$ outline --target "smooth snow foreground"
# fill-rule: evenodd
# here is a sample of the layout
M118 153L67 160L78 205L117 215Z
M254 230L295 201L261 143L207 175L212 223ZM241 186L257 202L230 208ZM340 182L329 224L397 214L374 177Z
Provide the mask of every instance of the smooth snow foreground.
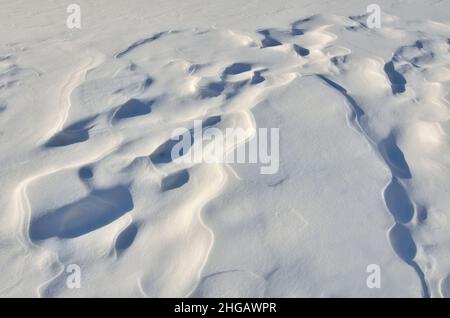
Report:
M450 1L376 1L381 10L381 28L367 27L367 3L363 1L218 1L192 0L76 1L81 9L81 29L66 27L68 1L0 1L0 296L38 297L120 296L177 297L450 297ZM225 133L228 128L243 128L251 134L261 128L279 130L279 166L271 173L261 173L261 163L194 162L173 160L171 134L181 127L191 132L196 119ZM249 136L241 139L238 147L245 147ZM200 141L193 134L192 147Z

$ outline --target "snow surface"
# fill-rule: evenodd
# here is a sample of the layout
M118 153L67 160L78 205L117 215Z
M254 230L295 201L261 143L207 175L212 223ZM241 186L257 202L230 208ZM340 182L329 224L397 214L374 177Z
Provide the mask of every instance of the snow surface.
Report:
M36 297L351 297L450 297L450 0L376 0L382 11L381 29L367 28L366 2L361 0L340 1L290 0L273 1L191 0L77 1L81 8L82 29L66 28L68 1L0 0L0 296ZM182 164L168 159L171 133L176 127L192 128L193 120L208 120L215 128L280 128L280 166L277 174L263 175L256 164ZM66 267L75 263L81 268L81 288L68 288ZM368 288L366 268L376 263L381 270L381 288Z

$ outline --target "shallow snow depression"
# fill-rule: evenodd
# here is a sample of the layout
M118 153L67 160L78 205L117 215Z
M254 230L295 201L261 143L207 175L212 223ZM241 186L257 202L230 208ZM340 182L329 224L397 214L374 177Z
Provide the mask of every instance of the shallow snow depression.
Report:
M78 1L75 6L59 1L0 1L0 124L0 296L59 297L127 296L171 297L450 297L450 145L450 36L450 1L379 1L367 12L367 4L356 0L345 3L320 1L127 1ZM374 8L380 8L379 21L373 19ZM79 25L73 15L78 11Z

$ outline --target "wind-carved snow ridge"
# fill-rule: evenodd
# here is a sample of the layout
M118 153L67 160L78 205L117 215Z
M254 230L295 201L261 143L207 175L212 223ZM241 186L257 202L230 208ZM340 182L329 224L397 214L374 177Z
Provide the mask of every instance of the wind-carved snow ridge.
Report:
M264 28L247 31L213 28L156 32L131 42L109 57L92 48L64 80L52 123L54 128L41 133L31 152L34 163L7 158L11 172L0 174L13 185L12 200L1 203L15 211L20 234L9 240L20 240L21 248L11 249L12 260L24 255L27 278L38 270L29 262L33 260L45 269L29 281L13 271L0 294L18 294L26 287L43 297L74 296L220 297L291 296L450 296L449 261L446 242L449 220L448 209L448 149L450 76L450 27L428 21L409 24L386 14L382 29L368 29L362 16L347 17L321 14L295 20L284 28ZM221 163L185 163L172 161L171 152L177 141L170 139L175 128L184 127L191 132L191 148L197 144L199 136L194 134L194 120L203 120L202 130L212 127L224 131L228 128L243 128L255 134L259 127L280 127L281 169L272 176L260 176L252 167ZM38 74L13 65L14 55L0 58L0 120L11 112L9 95L19 82ZM366 285L365 267L371 263L381 264L384 290L369 290ZM82 270L82 289L66 288L66 264L78 264ZM250 136L238 142L245 145Z
M392 179L386 187L383 193L385 204L396 222L389 231L389 240L395 252L400 257L416 271L421 283L423 297L431 297L424 271L415 259L417 254L417 247L412 235L410 227L420 227L423 220L427 217L422 207L418 204L414 203L405 187L413 177L403 152L397 144L396 138L410 127L401 122L397 123L393 122L391 130L384 133L388 135L382 139L371 131L371 118L364 112L363 107L348 92L345 88L323 75L318 75L326 84L335 89L346 99L351 109L351 123L375 148L386 163L392 174ZM384 71L390 83L392 94L385 99L389 103L416 103L421 100L433 99L438 104L431 108L430 113L439 108L446 108L442 102L443 93L432 97L426 95L421 97L420 87L413 87L418 90L407 91L408 83L408 76L413 77L421 76L426 72L434 72L436 68L445 65L449 65L450 57L446 52L445 37L432 36L428 38L423 33L415 32L421 36L414 44L400 47L394 54L393 59L384 64ZM341 73L344 77L344 82L353 84L357 81L351 81L352 75L369 84L370 78L360 78L366 74L357 74L354 73L351 66L352 58L350 54L343 59L336 59L332 62L338 67L332 72L337 79ZM375 96L361 96L362 100L366 99L369 104L377 102L381 92L376 92ZM437 124L448 119L448 110L444 117L437 120ZM397 95L403 93L410 96L400 99L396 99ZM369 70L365 73L373 73L372 77L378 75L375 70ZM443 83L448 82L450 78L445 74ZM415 215L419 223L411 224ZM383 117L378 115L378 120L383 120ZM353 89L358 92L359 86ZM441 294L445 294L441 286ZM433 84L441 85L440 81ZM442 28L448 33L448 28ZM412 126L416 123L406 123L408 124ZM378 61L369 61L374 64ZM388 110L386 115L391 115ZM422 263L427 263L422 259Z
M429 297L429 292L423 271L414 260L416 253L416 246L407 227L401 225L409 223L412 219L414 214L414 208L409 198L407 193L397 178L405 177L405 179L412 178L409 169L402 152L395 143L394 137L390 136L378 143L368 137L367 132L361 125L361 118L366 115L363 110L353 98L348 94L346 89L322 75L317 75L326 83L341 93L346 99L351 108L351 116L353 125L364 135L371 144L377 144L379 153L385 161L392 173L392 181L389 183L384 192L384 198L386 205L396 222L389 234L389 238L392 246L395 251L406 263L411 265L416 270L422 285L422 293L424 297Z

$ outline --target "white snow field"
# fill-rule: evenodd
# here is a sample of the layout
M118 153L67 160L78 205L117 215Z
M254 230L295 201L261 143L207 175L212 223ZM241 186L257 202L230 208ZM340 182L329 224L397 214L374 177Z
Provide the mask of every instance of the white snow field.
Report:
M163 0L95 1L83 0L0 0L0 297L450 297L450 0L348 0L344 1L302 0ZM261 128L279 128L279 165L275 173L263 174L259 163L183 162L172 159L172 132L179 127L194 128L194 120L203 120L205 128L243 128L254 134ZM80 8L81 28L69 28L67 7L74 2ZM381 9L380 27L369 27L367 7L373 3ZM245 147L250 135L237 146Z

